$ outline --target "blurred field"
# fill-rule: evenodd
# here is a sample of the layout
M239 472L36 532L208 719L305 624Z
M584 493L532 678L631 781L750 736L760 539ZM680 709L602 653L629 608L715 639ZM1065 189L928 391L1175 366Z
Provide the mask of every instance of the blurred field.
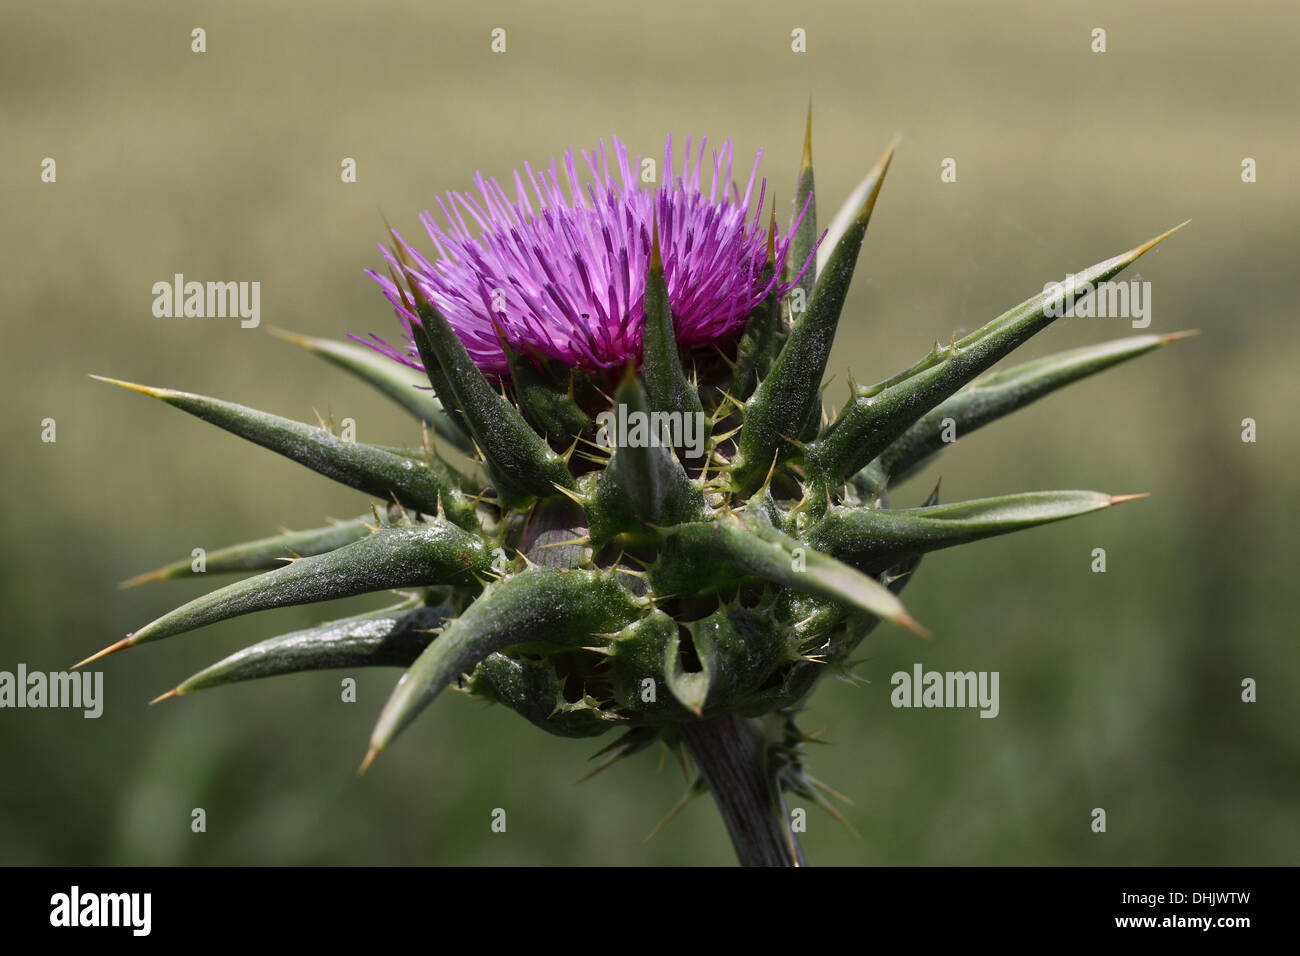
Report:
M739 158L765 148L763 168L783 207L792 193L805 105L813 98L819 203L826 218L897 131L905 137L873 220L832 367L866 381L881 378L1060 278L1190 218L1192 225L1137 265L1154 290L1153 333L1198 327L1204 334L1078 386L963 441L897 494L918 502L941 473L947 500L1048 487L1152 492L1152 498L1094 517L929 557L904 597L935 641L881 629L862 650L867 688L828 682L802 721L835 743L812 754L814 773L850 796L858 840L812 809L808 858L826 864L1294 864L1300 857L1295 557L1298 473L1295 295L1300 7L1275 3L928 4L598 3L17 3L0 7L0 159L3 163L3 477L0 668L60 669L205 589L199 581L119 591L116 582L191 551L364 511L360 497L160 404L90 381L87 372L193 390L304 419L354 417L361 440L398 444L411 436L406 417L380 397L266 334L271 324L319 335L392 331L391 310L361 270L377 265L382 212L411 236L436 193L616 133L641 152L661 152L664 132L735 139ZM148 699L234 648L339 611L331 604L238 620L105 660L106 714L0 710L0 864L729 863L733 857L714 809L699 800L649 844L642 840L685 788L677 767L639 756L576 788L596 744L548 738L508 712L445 696L359 781L352 774L396 671L358 674L359 703L340 703L338 672L246 684L145 708ZM932 669L1001 671L1001 715L891 709L888 675L917 661ZM243 331L235 320L154 319L150 286L173 275L262 282L262 328ZM1124 320L1065 319L1023 350L1026 357L1133 333ZM509 52L490 55L488 32L505 26ZM1092 548L1107 548L1109 573L1088 572ZM509 833L489 833L492 808L508 809ZM357 158L359 183L340 183L342 157ZM1107 29L1108 53L1089 53L1089 31ZM808 54L790 53L791 28L807 29ZM1259 703L1239 702L1245 676L1259 680ZM958 182L939 183L941 158L957 159ZM1089 812L1107 808L1109 832L1091 834ZM1258 444L1239 441L1242 418L1258 420ZM208 833L190 833L191 808L206 808ZM192 27L206 28L208 53L190 53ZM39 441L43 418L57 419L58 443ZM1240 182L1245 156L1258 160L1258 183ZM39 181L45 156L57 159L57 184Z

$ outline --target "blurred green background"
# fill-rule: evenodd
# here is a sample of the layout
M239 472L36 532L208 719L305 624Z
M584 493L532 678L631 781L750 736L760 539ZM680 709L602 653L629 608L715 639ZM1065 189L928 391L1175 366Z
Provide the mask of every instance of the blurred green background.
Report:
M616 133L641 152L659 156L665 132L735 139L739 158L764 148L763 170L784 208L794 185L805 106L813 98L819 202L826 218L897 131L905 137L871 226L832 368L866 381L881 378L1059 279L1191 217L1193 224L1135 267L1153 286L1153 333L1198 327L1204 334L1083 383L959 443L895 496L916 503L941 473L946 500L1058 486L1153 494L1119 510L929 557L905 597L934 642L883 628L861 650L866 688L827 681L801 722L834 742L812 753L812 772L852 797L857 840L813 808L805 841L810 860L827 864L1295 864L1300 850L1295 559L1298 456L1295 297L1300 6L1276 3L1074 4L519 3L20 3L0 8L0 156L3 162L3 476L0 669L59 670L217 582L168 582L122 592L116 582L190 552L365 510L359 496L163 405L90 381L88 372L202 392L310 421L314 412L356 419L360 440L397 444L412 438L406 416L360 384L267 335L271 324L322 336L394 330L390 309L361 269L377 265L382 211L412 238L437 193ZM642 754L577 787L595 743L549 738L508 711L446 695L360 780L352 773L397 671L358 672L359 702L341 703L339 671L249 683L146 708L151 697L236 647L343 611L332 604L244 618L104 660L106 713L0 710L0 864L729 863L734 860L716 811L701 799L647 844L643 839L685 789L680 770ZM930 669L1000 671L1002 715L891 709L889 675L918 661ZM150 287L179 271L189 278L262 282L262 328L244 331L235 320L154 319ZM1123 319L1064 319L1021 351L1027 357L1134 333ZM1109 573L1089 572L1092 548L1107 548ZM491 28L507 29L507 53L489 53ZM1108 833L1089 831L1091 808L1108 810ZM1242 678L1259 680L1258 703L1240 702ZM508 833L489 832L492 808L508 810ZM357 159L359 182L340 182L342 158ZM1241 443L1242 418L1257 419L1259 442ZM1107 53L1089 52L1093 27L1107 29ZM191 28L207 29L207 53L191 53ZM942 158L957 160L958 182L939 182ZM1242 158L1258 161L1258 183L1241 182ZM42 158L57 160L57 183L40 182ZM790 52L793 28L807 30L807 54ZM190 832L193 807L207 810L207 833ZM57 443L40 442L45 417L57 419Z

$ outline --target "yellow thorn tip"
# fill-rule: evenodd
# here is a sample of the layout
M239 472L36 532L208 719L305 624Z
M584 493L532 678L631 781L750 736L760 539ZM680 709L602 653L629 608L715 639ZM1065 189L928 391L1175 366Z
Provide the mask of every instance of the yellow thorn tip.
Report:
M164 398L169 392L169 390L157 388L153 387L97 375L91 374L89 377L93 379L122 387L157 398Z
M271 335L282 340L306 349L313 349L317 341L316 339L275 326L269 326L267 330Z
M1151 493L1135 493L1137 494L1117 495L1110 496L1109 505L1114 505L1149 497Z
M813 168L811 139L812 135L812 107L810 98L807 113L805 136L801 165L804 170Z
M166 579L166 574L164 569L160 569L141 574L121 582L117 585L119 589L128 589L143 584Z
M873 182L872 188L863 205L858 217L860 221L866 221L870 216L881 190L887 172L898 145L901 141L901 137L896 134L883 155L869 175Z
M1136 259L1143 255L1148 251L1189 224L1192 220L1188 219L1163 233L1134 248L1126 256L1132 259Z
M368 769L374 761L380 752L380 748L375 745L371 745L361 763L357 771L358 776L363 775Z
M77 669L102 658L134 645L134 635L128 635L122 639L108 646L74 665L72 669Z
M928 640L932 637L931 633L905 611L902 611L895 621L918 636Z

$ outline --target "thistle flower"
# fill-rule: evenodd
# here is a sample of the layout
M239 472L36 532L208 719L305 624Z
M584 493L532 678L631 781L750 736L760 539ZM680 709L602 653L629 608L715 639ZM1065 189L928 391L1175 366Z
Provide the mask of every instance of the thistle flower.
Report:
M517 175L513 202L495 181L477 178L481 200L454 195L440 205L447 227L424 217L439 258L431 263L395 235L383 288L402 321L408 346L384 349L397 363L359 345L279 333L382 390L426 427L417 450L341 441L332 431L203 396L125 383L378 499L369 516L210 552L205 572L260 571L165 614L82 662L262 609L396 589L397 603L251 645L180 683L159 700L242 680L317 669L392 665L405 669L372 732L363 770L446 688L505 705L548 733L579 738L621 730L600 768L658 742L692 759L700 772L686 797L711 792L744 864L802 864L785 801L790 792L824 805L827 788L806 772L796 714L822 676L849 676L852 650L882 622L920 631L898 598L928 552L1093 512L1136 497L1085 491L1033 492L941 505L937 488L916 507L891 508L895 488L947 442L1081 379L1175 341L1183 334L1144 335L1066 352L986 375L995 364L1056 319L1063 290L1038 293L975 331L869 387L850 383L849 399L832 421L822 413L822 380L848 289L893 152L890 148L835 217L819 253L809 123L788 232L760 226L766 185L732 186L730 146L719 151L703 191L704 142L674 176L669 142L663 187L639 190L621 143L614 142L614 178L604 149L583 159L595 182L579 190L573 153L566 154L567 198L553 162L549 174L525 167L535 204ZM652 442L597 443L594 421L617 405L621 414L704 421L703 454ZM1168 234L1074 274L1074 287L1109 280ZM439 457L431 436L477 462L472 474ZM128 582L189 576L188 558Z
M756 182L760 150L742 195L732 181L733 148L730 139L711 153L711 170L705 167L706 138L693 156L689 136L678 172L670 135L664 147L662 187L654 188L639 183L640 157L630 162L626 146L613 136L613 163L603 141L596 151L580 153L591 182L583 183L572 147L563 155L563 183L556 159L545 169L513 173L513 199L495 178L474 177L478 196L451 192L436 201L446 227L429 211L420 217L438 254L433 263L393 233L400 255L380 245L391 272L414 284L450 324L479 368L497 377L509 375L501 337L515 350L555 360L567 367L596 372L641 360L645 285L655 225L658 229L665 277L679 345L689 350L733 339L753 310L772 292L782 297L809 265L805 259L792 282L780 281L791 239L790 234L775 240L776 271L767 269L769 233L761 219L767 181ZM410 329L419 318L394 279L370 269L404 327L405 346L395 348L372 334L372 344L385 354L414 368L422 368Z

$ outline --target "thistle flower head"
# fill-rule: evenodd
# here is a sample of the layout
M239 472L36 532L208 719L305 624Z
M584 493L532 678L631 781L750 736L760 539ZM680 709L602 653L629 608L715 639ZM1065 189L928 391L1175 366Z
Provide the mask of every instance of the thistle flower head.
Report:
M780 281L792 234L776 238L762 218L767 182L758 179L759 150L743 193L732 179L732 141L712 151L707 168L705 138L693 154L690 138L677 165L670 135L665 143L662 186L640 184L641 157L630 162L626 145L613 137L612 157L602 141L596 151L580 151L589 180L583 183L574 149L540 171L527 164L513 176L513 195L496 179L475 175L476 195L451 191L436 201L442 222L429 211L421 216L437 255L431 262L394 233L399 251L380 246L392 272L415 284L451 325L480 369L493 376L508 374L501 338L517 351L553 359L566 366L598 371L641 360L646 276L656 227L678 343L687 350L733 339L755 307L774 290L783 296L808 264L803 262L790 283ZM368 343L403 364L421 368L410 325L420 320L390 277L370 269L403 324L405 343L394 346L373 335Z
M369 495L372 510L352 520L212 550L198 568L189 557L131 581L260 570L162 615L81 663L256 611L397 590L401 602L255 643L191 677L158 699L240 681L302 671L396 665L407 668L375 721L363 769L449 687L508 707L547 733L578 738L622 731L601 768L659 742L695 759L701 772L687 796L712 789L744 863L802 863L783 793L822 803L823 785L802 771L804 741L793 718L823 676L852 677L853 651L882 621L921 631L898 597L927 553L1107 509L1135 497L1088 491L1030 492L941 504L937 488L916 507L893 507L900 483L949 445L949 427L962 437L1057 390L1183 337L1151 334L1075 349L995 372L993 366L1061 316L1053 285L873 387L850 384L849 399L827 423L822 392L828 359L893 149L889 148L831 221L821 268L809 125L786 238L761 219L767 197L755 166L743 191L732 185L730 143L704 164L704 142L675 168L669 139L660 187L641 187L622 143L581 156L592 182L581 185L573 151L544 171L515 175L513 198L494 180L477 177L478 197L454 194L438 204L445 227L425 213L437 260L427 260L394 234L390 279L375 275L406 327L408 346L372 343L419 374L358 345L280 333L376 387L421 422L419 448L376 445L216 398L122 382ZM1075 274L1076 287L1107 281L1166 237L1167 233ZM739 787L763 801L731 799Z

